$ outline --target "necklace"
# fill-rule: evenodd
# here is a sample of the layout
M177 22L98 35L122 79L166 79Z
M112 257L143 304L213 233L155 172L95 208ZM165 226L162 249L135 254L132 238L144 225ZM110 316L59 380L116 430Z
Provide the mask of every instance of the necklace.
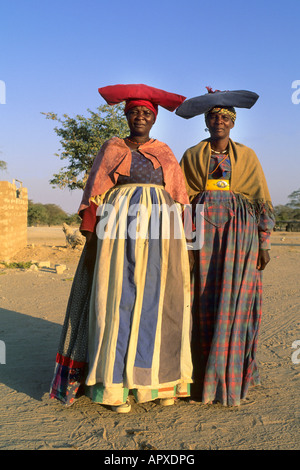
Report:
M227 153L228 150L226 149L223 151L217 151L211 148L212 152L219 154L223 154Z
M150 137L147 141L143 142L140 143L133 140L129 139L129 137L126 137L125 140L129 141L129 142L138 146L142 145L150 141L151 139Z

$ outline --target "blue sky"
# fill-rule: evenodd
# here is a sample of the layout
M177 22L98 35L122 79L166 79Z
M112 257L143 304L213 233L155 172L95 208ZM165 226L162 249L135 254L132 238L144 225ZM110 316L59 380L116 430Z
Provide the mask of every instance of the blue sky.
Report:
M237 122L231 134L232 139L249 146L256 151L264 170L274 204L286 204L290 193L300 188L300 158L299 143L300 104L294 104L300 99L300 71L299 50L300 0L272 1L265 0L214 2L195 0L176 1L165 0L146 2L111 0L71 0L44 2L37 0L1 0L0 5L0 86L0 159L7 162L8 171L0 174L2 180L19 179L28 189L30 198L35 202L58 204L69 213L77 212L82 192L72 193L68 190L52 189L48 181L64 164L55 154L60 148L59 140L53 129L55 123L45 119L41 112L52 112L71 115L86 114L88 108L94 110L104 102L98 93L98 87L119 83L143 83L188 97L194 97L206 92L206 86L221 90L248 89L259 94L260 98L251 110L237 110ZM207 137L203 116L185 120L161 108L151 136L168 143L179 161L186 149ZM5 104L3 97L3 82L5 86Z

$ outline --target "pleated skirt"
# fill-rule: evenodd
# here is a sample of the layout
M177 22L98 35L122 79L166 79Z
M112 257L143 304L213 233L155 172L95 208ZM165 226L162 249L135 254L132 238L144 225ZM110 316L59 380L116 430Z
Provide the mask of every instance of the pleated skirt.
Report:
M84 395L85 379L87 371L88 362L88 325L89 315L90 295L93 278L93 265L87 266L86 259L87 247L85 246L82 252L76 271L68 301L66 312L59 341L58 350L56 356L54 372L50 388L50 398L56 399L66 406L72 406L80 396Z
M192 379L192 365L190 344L191 322L190 295L190 276L188 256L181 215L181 210L162 186L144 185L125 185L114 188L107 193L103 203L98 209L99 221L97 227L98 243L89 314L88 353L88 371L86 381L86 394L95 402L110 405L118 405L125 402L131 389L138 403L161 398L180 396L188 396Z
M227 191L208 191L197 198L194 202L194 209L198 208L201 213L200 219L204 236L203 248L195 252L196 260L191 281L193 323L192 348L194 371L194 383L192 387L192 395L205 403L216 401L228 406L237 405L246 397L250 385L258 385L260 381L256 357L262 309L262 272L256 269L259 246L257 223L254 210L239 196Z

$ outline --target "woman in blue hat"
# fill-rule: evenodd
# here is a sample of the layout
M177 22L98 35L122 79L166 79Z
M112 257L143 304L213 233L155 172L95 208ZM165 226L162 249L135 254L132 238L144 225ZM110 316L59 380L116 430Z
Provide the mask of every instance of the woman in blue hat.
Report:
M192 398L203 403L219 402L224 405L239 405L246 396L250 386L260 384L256 358L257 344L262 308L262 272L269 261L270 233L274 225L274 213L265 177L259 161L253 150L232 140L229 135L236 121L236 107L251 108L259 96L247 91L220 92L209 89L207 94L184 101L175 113L186 119L204 113L209 137L185 152L180 164L185 178L188 194L193 207L195 232L202 230L204 236L201 248L194 251L194 268L192 274L192 314L193 318L192 351L194 372L192 388Z

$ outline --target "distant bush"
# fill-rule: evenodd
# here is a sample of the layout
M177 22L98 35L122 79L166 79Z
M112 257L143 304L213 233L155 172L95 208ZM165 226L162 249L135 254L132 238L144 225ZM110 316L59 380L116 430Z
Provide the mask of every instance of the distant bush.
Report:
M31 199L28 202L28 226L55 225L61 225L66 222L69 225L79 225L81 220L77 213L70 215L58 206L54 204L48 204L34 203Z
M300 231L300 189L295 191L288 196L290 202L285 205L278 205L274 207L275 212L276 222L275 230L296 231Z

